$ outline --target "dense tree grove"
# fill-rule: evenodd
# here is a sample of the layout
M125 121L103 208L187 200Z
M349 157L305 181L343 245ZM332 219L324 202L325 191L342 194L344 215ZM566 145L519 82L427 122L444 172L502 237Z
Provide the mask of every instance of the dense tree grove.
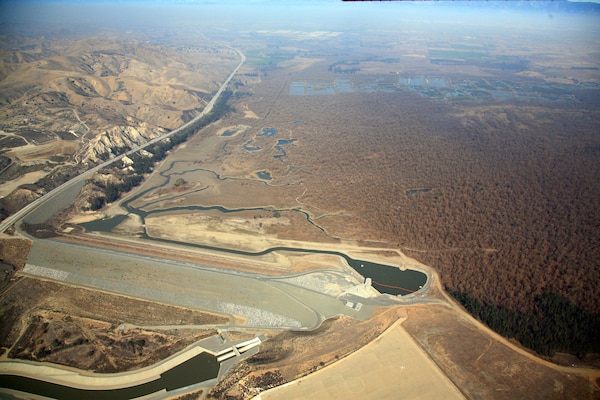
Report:
M597 211L600 194L600 135L600 117L596 103L553 103L543 102L451 103L431 100L408 93L362 93L330 96L287 96L285 104L257 103L251 107L260 115L270 115L263 125L283 126L282 121L303 121L292 128L301 147L288 153L287 165L311 167L303 170L294 170L294 180L302 180L307 189L301 200L319 212L344 210L352 219L321 218L318 223L334 235L348 237L351 228L360 225L364 236L355 239L380 240L397 245L400 250L439 271L443 283L459 299L473 299L484 312L464 304L471 312L507 336L515 337L544 354L565 350L578 354L598 350L597 341L590 332L596 332L600 315L600 296L596 295L600 278L600 215ZM540 298L551 299L560 312L544 312Z
M497 332L505 336L517 339L525 346L534 350L540 354L552 356L557 351L567 352L580 356L590 353L600 353L600 339L597 334L600 330L600 318L596 315L581 309L565 298L555 293L550 289L545 289L542 293L534 298L534 309L529 312L521 312L482 301L466 293L459 292L447 287L448 292L460 302L468 311Z

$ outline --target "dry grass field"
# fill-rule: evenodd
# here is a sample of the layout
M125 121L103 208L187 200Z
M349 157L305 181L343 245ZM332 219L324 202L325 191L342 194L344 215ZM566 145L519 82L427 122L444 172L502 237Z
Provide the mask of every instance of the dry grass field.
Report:
M208 329L157 331L142 329L118 329L122 323L144 326L161 325L198 325L227 323L229 318L217 315L112 294L29 277L19 277L2 294L0 301L0 314L3 320L1 336L2 359L19 359L49 362L92 371L105 373L131 370L154 364L173 354L200 339L214 334L215 330Z

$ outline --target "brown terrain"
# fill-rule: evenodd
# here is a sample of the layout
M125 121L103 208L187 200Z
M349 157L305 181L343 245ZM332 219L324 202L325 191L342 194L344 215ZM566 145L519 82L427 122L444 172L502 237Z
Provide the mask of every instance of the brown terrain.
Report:
M269 37L235 39L248 55L248 62L238 77L230 104L236 111L205 128L158 162L139 187L92 212L92 198L106 195L106 186L123 182L131 170L120 164L92 179L71 208L50 222L65 241L144 252L134 241L142 231L153 237L256 252L269 247L315 242L330 246L360 245L399 250L440 272L430 296L439 303L382 309L365 322L342 316L328 320L315 332L259 332L267 337L257 355L240 363L209 395L216 398L245 398L327 367L372 341L403 316L402 326L466 398L600 398L598 371L597 342L593 329L564 341L564 331L549 339L543 329L524 332L503 325L503 339L472 317L442 291L449 290L477 317L491 326L499 321L525 328L544 326L543 296L551 289L566 324L555 318L557 332L582 316L598 327L600 298L594 295L600 276L600 216L594 212L600 191L598 90L578 83L598 81L595 70L572 69L560 48L549 44L544 57L528 56L528 68L515 63L457 65L432 63L429 50L452 53L446 42L390 44L391 48L360 48L337 37L305 44L311 51L268 47L265 43L286 45L290 38L276 32ZM39 174L70 163L74 168L113 154L144 137L175 127L201 110L208 94L236 59L226 50L208 60L223 60L217 75L203 78L177 73L197 67L200 58L172 48L93 38L104 51L86 54L87 42L41 44L29 53L3 54L5 106L1 107L3 140L12 143L6 168L33 185ZM162 331L149 328L118 329L123 320L139 326L225 323L224 317L18 275L1 293L3 357L42 360L103 372L135 369L157 361L214 332L210 329ZM471 97L454 101L424 96L399 84L402 74L415 78L430 74L457 82L463 79L510 82L512 89L541 87L560 99L552 103L545 97L497 99ZM394 92L289 95L293 82L317 82L320 91L338 77L351 77L355 86L376 81L397 86ZM132 214L111 233L111 239L82 232L79 222L127 213L122 203L150 213L144 220ZM173 259L209 261L219 267L274 274L282 273L266 267L182 251ZM15 189L2 203L8 212L47 190L44 183ZM322 268L327 261L285 261L286 273ZM494 48L500 56L523 51L511 35ZM245 210L226 214L217 210L172 209L179 206L220 207ZM3 262L20 270L9 254L15 247L3 245ZM25 132L21 109L31 113L35 128ZM49 115L63 115L62 126L43 125ZM378 61L368 57L399 54L400 60ZM597 56L572 49L585 63ZM40 83L29 88L18 86L24 81ZM340 50L339 57L327 53L332 46ZM586 348L574 348L573 342L586 342ZM130 138L130 142L115 142L114 138ZM169 252L155 249L159 257Z
M166 325L206 325L227 323L229 318L197 311L135 299L28 277L19 277L3 294L1 299L2 319L2 348L4 357L29 360L50 362L102 373L126 371L154 364L173 354L199 339L215 334L215 330L210 329L153 331L139 328L118 328L124 322L141 326Z
M236 56L231 51L196 38L194 49L174 44L139 43L137 39L109 35L89 38L47 39L22 38L19 48L10 47L10 40L5 38L0 55L0 143L2 149L0 173L0 206L11 214L23 203L35 198L65 179L63 175L112 156L122 150L144 142L181 125L200 113L218 86L216 82L221 81L236 63Z

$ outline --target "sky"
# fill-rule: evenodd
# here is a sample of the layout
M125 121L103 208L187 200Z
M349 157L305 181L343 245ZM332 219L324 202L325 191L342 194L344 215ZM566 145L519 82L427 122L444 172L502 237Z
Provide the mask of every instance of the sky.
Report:
M34 35L53 24L85 29L97 27L129 30L138 26L153 27L164 27L180 24L226 28L233 24L237 24L236 28L247 24L249 30L254 29L277 28L300 29L305 26L315 29L337 29L339 25L357 24L378 26L380 21L385 22L395 18L430 19L434 21L452 21L463 23L507 24L548 23L549 14L554 25L560 23L558 15L572 13L600 15L600 4L582 3L572 3L565 1L542 2L538 1L469 1L465 2L449 1L344 2L340 0L157 0L95 0L91 1L57 0L24 0L14 1L0 0L0 34L9 32Z

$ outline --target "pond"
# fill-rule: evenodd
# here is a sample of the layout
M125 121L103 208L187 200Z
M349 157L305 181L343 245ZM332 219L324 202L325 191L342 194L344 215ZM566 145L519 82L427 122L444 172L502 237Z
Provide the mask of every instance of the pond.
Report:
M329 95L336 94L333 84L330 82L306 82L306 93L309 95Z
M426 193L431 191L433 189L429 188L422 188L418 189L410 189L405 191L405 194L408 196L412 196L416 194L422 193Z
M439 88L448 88L450 87L446 78L438 77L431 77L427 80L429 81L429 85L430 87Z
M279 153L274 156L275 159L279 159L280 160L288 155L283 147L285 145L293 144L297 139L280 139L274 147L275 149L279 151Z
M225 137L229 137L234 135L238 132L237 131L236 129L230 129L232 130L227 130L222 133L221 136Z
M335 89L337 93L351 93L355 91L350 78L336 78L334 83Z
M263 137L266 137L273 136L278 132L277 129L273 128L264 128L261 132L255 136Z
M271 174L267 171L259 171L255 173L258 177L260 179L269 181L272 180Z
M292 82L292 83L289 90L289 95L305 95L306 93L305 87L305 83L303 82Z

